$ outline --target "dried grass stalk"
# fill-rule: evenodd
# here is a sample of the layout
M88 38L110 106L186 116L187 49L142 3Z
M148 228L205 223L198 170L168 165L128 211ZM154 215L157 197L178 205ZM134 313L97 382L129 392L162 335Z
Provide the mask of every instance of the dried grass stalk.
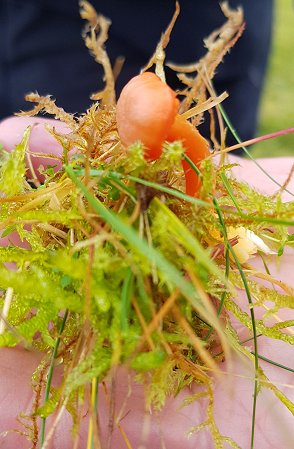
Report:
M21 111L15 115L22 116L34 116L40 113L45 112L49 114L54 116L54 118L61 121L68 125L71 129L75 129L77 126L77 122L73 115L65 112L63 108L59 107L55 104L55 100L52 99L50 95L42 96L37 93L31 93L25 96L25 100L29 102L36 103L32 110L26 111Z
M115 104L115 79L109 58L105 49L104 45L108 37L108 31L111 24L111 21L103 16L98 14L92 5L85 0L81 0L80 5L81 9L80 14L83 19L87 20L88 24L84 31L84 38L86 46L90 51L97 63L101 64L104 70L104 75L105 87L102 91L92 94L91 98L94 100L100 100L102 104L110 106Z
M173 29L175 23L180 12L180 7L178 2L176 2L176 8L173 16L167 28L164 33L163 33L154 53L147 64L142 70L143 72L149 69L155 64L156 68L155 67L155 72L160 78L165 83L165 73L164 69L165 53L164 51L167 46L169 42L171 33Z
M234 10L230 9L227 2L222 2L221 8L227 20L223 26L213 32L204 41L207 51L206 55L196 63L188 65L179 65L172 63L166 64L175 71L180 72L179 79L187 85L188 89L185 89L182 93L185 97L181 105L181 112L187 111L191 106L193 102L198 102L206 100L206 87L203 81L205 78L211 80L214 76L216 68L221 62L226 54L235 43L241 35L244 29L243 12L241 8ZM197 72L195 77L189 77L183 74Z

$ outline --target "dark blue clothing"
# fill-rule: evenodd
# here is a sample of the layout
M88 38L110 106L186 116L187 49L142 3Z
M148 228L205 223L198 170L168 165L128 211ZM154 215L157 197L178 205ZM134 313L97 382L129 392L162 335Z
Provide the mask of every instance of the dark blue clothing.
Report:
M66 111L80 113L84 111L92 104L88 97L93 92L102 87L102 70L92 59L84 45L81 34L84 24L79 15L78 0L0 0L0 117L5 117L19 110L29 108L23 99L26 92L37 91L41 94L51 94ZM230 6L234 7L243 4L247 30L218 69L214 83L218 94L227 89L231 97L223 104L243 140L251 138L255 132L259 99L263 83L270 43L272 16L272 0L230 0ZM153 52L162 32L166 27L174 11L175 2L168 0L90 0L97 10L112 20L107 50L113 63L118 56L125 55L126 61L117 82L117 90L120 91L124 84L144 66ZM218 0L181 0L181 12L173 31L171 41L167 50L167 59L179 63L189 63L198 60L205 52L203 40L210 32L224 23L225 19L220 9ZM168 74L168 81L172 87L177 88L177 78Z

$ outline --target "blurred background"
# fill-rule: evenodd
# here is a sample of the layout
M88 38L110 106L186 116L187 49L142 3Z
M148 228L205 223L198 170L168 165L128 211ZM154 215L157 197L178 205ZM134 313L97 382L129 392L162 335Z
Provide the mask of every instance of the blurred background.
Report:
M0 119L21 109L28 109L29 105L24 100L25 93L37 90L41 95L51 94L64 109L70 112L84 112L90 105L89 94L102 88L102 70L89 55L80 35L85 22L79 18L79 0L0 0ZM274 16L272 44L268 69L259 112L259 127L256 134L259 136L294 126L294 0L228 0L233 9L243 3L247 30L218 69L214 82L218 93L228 90L230 98L223 104L242 140L246 140L253 136L256 126L256 113L270 39L270 27L272 16L272 2L274 6ZM129 63L124 66L117 82L118 91L148 60L158 41L161 31L168 23L174 11L174 0L107 0L90 0L94 7L113 20L106 48L113 64L118 55L125 55ZM189 63L205 53L202 39L225 21L219 7L220 0L198 0L201 5L201 27L186 27L199 4L194 0L181 0L182 9L172 34L172 38L167 50L167 60L173 60L179 63ZM294 134L259 143L249 149L255 157L294 155ZM226 144L233 145L236 141L229 132ZM125 26L124 18L131 21L131 26ZM180 44L192 41L194 46ZM152 27L146 18L152 19ZM173 79L169 83L174 89ZM200 126L207 127L207 122ZM200 128L201 133L206 130Z
M266 81L261 104L258 135L261 135L288 128L294 127L294 0L275 0L275 7L272 48ZM252 149L251 154L255 157L286 156L290 155L294 156L294 134L286 136L280 137L256 144Z

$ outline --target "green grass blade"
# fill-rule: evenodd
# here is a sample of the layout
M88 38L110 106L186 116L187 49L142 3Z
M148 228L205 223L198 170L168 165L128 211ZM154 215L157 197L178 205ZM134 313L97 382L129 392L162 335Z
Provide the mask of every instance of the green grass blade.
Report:
M70 311L66 310L59 330L58 336L56 339L54 347L48 372L47 382L46 385L44 399L44 405L45 405L49 398L50 391L52 380L54 369L55 362L57 355L61 337L61 335L63 331L68 317L69 312ZM42 418L41 422L40 439L40 448L42 449L44 442L45 438L45 434L46 418Z
M229 249L227 245L226 244L225 255L226 264L225 269L225 278L228 279L229 275L230 264L229 253ZM222 310L224 305L224 303L227 293L226 291L223 291L221 297L219 305L217 311L217 316L220 316ZM213 329L211 326L210 329L205 339L205 341L207 341L211 335L213 331Z
M203 178L203 175L199 169L189 157L184 153L183 154L183 159L187 161L192 169L197 173L200 179Z
M134 176L129 175L125 175L117 172L103 170L91 169L90 172L90 176L94 177L103 176L108 177L114 181L116 181L119 179L126 179L155 189L164 193L166 193L185 201L189 202L195 205L205 207L212 207L209 203L199 199L190 196L185 194L178 190L164 186L160 184L150 181L145 180ZM84 176L84 170L79 169L74 171L76 176Z
M258 358L271 364L280 368L288 371L294 373L294 369L278 363L259 354L257 356ZM251 354L255 355L254 351L253 353L252 351Z
M129 310L130 308L132 296L133 284L133 273L131 269L129 268L126 275L123 285L121 295L121 304L120 302L121 310L121 327L122 331L127 331L128 325Z
M249 305L251 320L252 324L254 347L254 355L255 377L254 385L253 404L252 416L251 437L251 449L255 448L254 447L255 425L256 415L257 397L259 385L258 377L259 367L258 353L257 334L253 304L252 298L247 279L239 261L233 248L228 239L227 234L226 228L221 211L218 204L217 200L214 196L213 202L221 224L223 232L224 239L227 246L232 254L240 274L244 287L248 301Z
M232 189L228 179L226 175L224 173L220 173L222 174L220 175L224 185L227 191L240 215L244 215L241 210L238 204L236 197L235 197Z

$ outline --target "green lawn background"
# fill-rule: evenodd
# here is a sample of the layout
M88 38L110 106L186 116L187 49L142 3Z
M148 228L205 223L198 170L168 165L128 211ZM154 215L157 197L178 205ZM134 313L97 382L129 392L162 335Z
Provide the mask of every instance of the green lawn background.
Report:
M273 28L273 36L272 47L266 81L261 104L259 123L259 127L257 135L261 135L273 132L279 130L294 127L294 0L275 0L275 12ZM252 148L251 153L254 157L264 157L294 155L294 134L270 140L257 144ZM258 26L258 19L255 24Z

